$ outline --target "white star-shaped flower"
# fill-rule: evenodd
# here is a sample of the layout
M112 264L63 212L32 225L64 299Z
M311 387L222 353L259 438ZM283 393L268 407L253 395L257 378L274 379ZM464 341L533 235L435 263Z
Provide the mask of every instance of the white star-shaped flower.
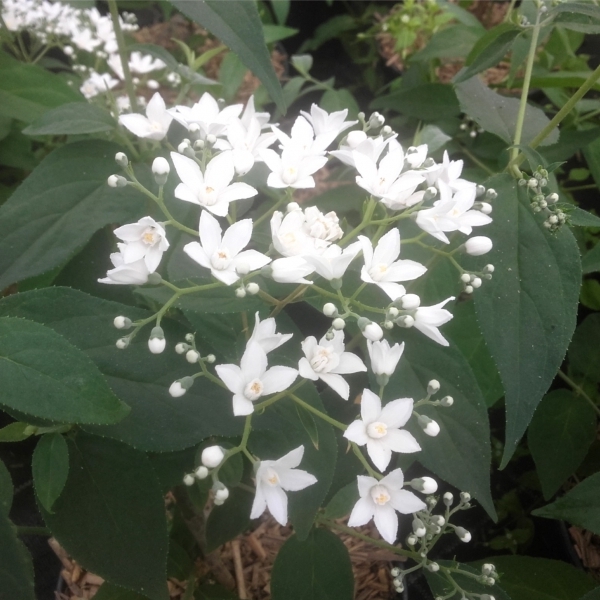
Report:
M289 387L297 377L298 371L292 368L283 366L277 366L267 369L267 355L259 343L249 342L242 357L240 365L228 364L219 365L215 367L217 374L233 394L233 415L238 416L248 415L254 412L253 402L264 396L283 391Z
M328 113L317 105L312 103L310 113L300 111L301 115L312 125L317 142L319 146L329 146L339 134L357 123L357 121L345 121L348 114L348 109Z
M348 400L349 396L349 385L341 375L367 371L366 366L356 354L345 352L344 331L335 331L333 339L327 340L325 336L318 342L315 337L310 336L302 342L302 349L305 355L299 362L299 372L302 377L315 381L320 379L340 395L343 399Z
M125 114L119 116L119 122L136 136L154 140L161 140L165 138L173 118L167 111L165 103L160 94L156 92L146 106L146 116L137 113Z
M361 279L366 282L375 284L379 287L393 300L405 294L405 288L397 282L417 279L426 272L427 268L414 260L396 260L400 254L400 234L398 229L394 228L382 237L374 250L370 239L364 236L358 236L362 247L365 263L361 271Z
M337 158L346 165L356 168L354 152L356 152L367 157L371 162L376 164L379 158L388 145L392 138L384 139L382 135L375 138L368 137L366 133L362 131L351 131L346 138L346 144L340 146L339 150L331 151L328 153Z
M260 461L256 474L256 493L251 512L250 518L254 519L262 515L267 508L278 523L285 527L288 521L287 506L287 496L284 491L299 491L316 483L317 479L311 474L303 470L294 468L299 465L303 457L304 447L300 446L277 460L270 460Z
M370 390L364 389L361 401L361 420L356 420L350 424L344 434L346 438L360 446L366 445L368 454L375 465L382 473L388 466L392 456L392 452L405 453L413 453L421 450L420 446L411 433L401 428L405 425L412 414L413 406L413 398L404 398L391 401L382 408L380 398Z
M191 242L184 246L183 251L200 265L211 270L211 274L217 279L230 286L241 278L237 271L239 267L243 267L244 274L261 268L269 263L271 259L255 250L243 250L250 241L252 233L252 219L245 219L237 222L232 225L222 234L221 226L215 218L206 211L202 211L200 219L199 230L200 242Z
M373 518L377 529L384 540L391 544L395 543L398 532L398 519L396 511L402 514L411 514L425 509L427 505L411 492L402 489L404 482L403 474L401 469L395 469L378 482L374 477L364 476L357 476L360 499L355 505L349 518L348 525L352 527L358 527L366 524Z
M393 375L404 350L404 341L400 344L396 343L391 348L387 340L375 341L375 342L368 340L367 343L368 352L370 357L372 370L375 375L385 375L389 377Z
M361 243L357 241L343 249L339 245L333 244L328 247L320 254L316 254L305 256L304 259L313 266L314 270L322 277L330 281L336 279L341 279L352 261L361 250Z
M449 346L449 342L443 337L438 328L452 319L453 315L447 310L443 308L447 303L454 300L454 296L449 298L433 306L427 307L420 307L415 310L414 315L414 327L431 339L444 346Z
M450 161L449 156L446 150L443 156L443 162L440 164L436 164L426 169L424 173L426 177L429 186L433 186L440 187L440 184L445 184L453 191L458 191L471 188L475 188L475 184L467 180L460 178L462 172L464 160Z
M120 250L120 252L110 254L110 259L113 264L114 268L107 272L107 277L98 280L100 283L122 285L142 285L147 282L149 274L148 268L144 259L141 259L130 263L126 263L123 256L123 250L127 244L117 244Z
M232 154L229 150L219 154L210 160L203 174L196 161L181 154L172 152L171 156L178 175L182 183L177 186L174 193L176 198L199 205L216 215L223 217L227 215L230 202L253 197L258 193L256 189L243 182L231 183L235 173Z
M283 150L280 157L274 150L268 149L259 151L259 155L271 171L267 180L267 186L275 188L285 188L289 187L297 189L303 189L315 187L315 182L312 175L326 164L328 157L317 155L306 155L301 151L295 148L291 147Z
M255 342L259 344L267 354L279 347L293 337L293 334L288 334L276 333L276 323L274 318L268 318L262 321L260 320L258 311L255 315L255 326L252 335L249 340L249 342Z
M114 234L124 242L126 242L122 250L122 255L125 263L128 264L143 259L149 272L152 273L157 269L163 254L169 247L164 228L151 217L144 217L136 223L124 225L114 230Z

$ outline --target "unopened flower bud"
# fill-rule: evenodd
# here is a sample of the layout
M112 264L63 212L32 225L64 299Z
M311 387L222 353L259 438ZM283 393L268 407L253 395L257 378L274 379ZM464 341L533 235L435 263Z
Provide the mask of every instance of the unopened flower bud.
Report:
M408 328L412 327L414 324L414 318L410 315L404 315L399 317L398 317L395 322L401 327Z
M472 285L469 285L465 286L464 290L466 294L472 294L474 290L473 286Z
M296 202L291 202L287 205L286 209L288 213L291 212L295 211L300 209L300 205Z
M181 355L182 354L186 353L190 348L188 344L182 343L178 343L175 347L175 349L176 353Z
M209 471L206 466L202 465L197 468L194 472L195 477L199 480L203 480L207 478Z
M246 285L246 292L250 295L256 295L260 290L260 288L258 284L254 282L251 282Z
M486 195L485 196L487 200L492 201L496 199L498 195L496 191L493 189L491 188L486 191Z
M210 354L206 356L205 361L211 364L215 362L216 358L214 354Z
M108 177L107 182L108 186L114 188L123 187L127 185L127 179L119 175L113 174Z
M492 575L495 571L495 566L490 563L486 563L482 566L481 570L483 575L488 576Z
M380 325L376 323L372 322L364 328L362 332L364 337L374 342L381 340L383 337L383 331Z
M213 134L208 134L206 137L206 143L212 146L216 143L216 136Z
M417 537L421 538L425 536L427 532L423 522L419 519L415 518L412 523L413 532Z
M458 537L462 542L466 543L470 542L472 537L470 532L465 529L461 527L455 527L455 532Z
M399 310L395 307L393 306L388 309L387 314L390 319L393 319L397 317L399 313Z
M423 477L421 478L413 479L409 484L412 488L422 493L427 495L432 494L436 492L438 487L437 482L433 479L429 477Z
M338 317L333 320L332 325L333 329L337 330L341 330L345 328L346 323L343 318Z
M393 132L392 128L390 126L386 125L382 128L381 132L381 136L382 135L385 137L390 136Z
M216 468L222 461L225 455L224 451L221 447L214 445L216 446L210 446L206 448L202 451L201 457L201 461L203 465L209 468Z
M400 298L401 305L404 310L412 310L418 308L420 305L420 297L415 294L406 294Z
M116 343L116 347L119 349L123 349L127 348L130 342L130 338L126 337L125 337L118 339Z
M365 141L368 137L366 133L362 131L351 131L346 138L346 142L351 148L355 148L361 143Z
M461 492L460 495L461 502L465 503L470 501L471 500L471 496L470 493L466 492Z
M200 125L197 123L191 123L188 127L188 131L191 133L198 133L200 130Z
M245 298L246 294L246 290L244 287L240 287L235 290L235 294L237 298Z
M159 186L163 186L167 181L168 176L170 172L170 166L168 162L164 157L158 157L154 159L152 166L152 170L154 177L155 181Z
M159 285L163 282L162 277L159 273L155 272L150 274L149 274L147 282L150 285Z
M556 203L559 199L559 197L557 193L551 193L546 197L546 201L550 204L552 204Z
M120 329L128 329L132 326L132 322L129 318L122 316L116 316L113 322L115 328Z
M385 320L383 324L383 327L388 330L392 330L394 326L394 322L390 320Z
M190 141L189 139L185 139L181 141L177 148L177 151L181 154L185 154L189 151L190 147Z
M180 397L184 395L193 384L194 382L193 378L188 376L183 378L179 380L174 381L171 385L169 389L169 394L173 397Z
M485 594L484 594L480 596L480 600L495 600L495 597L491 595ZM542 7L545 8L547 7Z
M486 273L493 273L495 269L494 265L490 264L489 264L485 266L483 270Z
M439 571L439 564L435 562L431 562L427 564L426 567L430 572L435 572Z
M151 353L155 354L159 354L163 352L166 346L166 341L164 337L164 332L161 327L157 326L152 329L148 342L148 346Z
M190 344L193 343L195 338L194 334L190 333L187 333L185 337L185 341Z
M414 534L413 536L412 534L408 536L406 541L408 546L414 546L418 543L418 539Z
M200 353L193 349L189 349L186 353L186 359L188 363L194 364L198 362L200 358Z
M440 427L437 422L424 415L420 415L418 418L418 422L425 434L434 437L438 435L440 431Z
M478 184L477 186L476 184L476 198L478 198L484 195L486 191L486 188L482 185Z
M121 167L125 168L128 166L129 162L128 158L126 154L122 152L118 152L115 156L115 162Z
M399 576L401 572L399 568L397 567L395 567L390 570L390 572L391 576L395 578Z
M477 289L481 287L482 283L482 282L481 278L475 277L472 282L471 284L473 288Z
M433 187L428 187L425 191L423 198L424 201L429 201L434 199L438 194L437 188Z
M332 303L326 303L323 307L322 311L325 316L330 317L334 317L338 312L336 306Z
M438 526L438 527L442 527L445 525L446 521L444 517L440 515L433 515L431 518L431 522Z
M224 487L223 488L217 489L215 493L215 499L219 501L224 502L229 496L229 492L228 488Z
M479 209L483 214L488 215L492 213L493 209L492 205L486 202L481 202L480 205Z
M191 486L195 483L195 479L193 475L189 474L186 474L183 479L183 483L187 486Z
M440 401L440 405L444 407L450 407L453 405L454 401L452 397L450 396L444 396Z
M476 236L468 239L464 244L464 248L466 252L470 255L475 256L479 256L488 253L492 249L493 245L492 241L490 238L483 236Z
M533 178L530 178L527 183L527 186L532 189L537 187L538 183L537 179Z
M446 506L451 506L454 500L454 495L450 492L445 492L443 496L443 501Z
M464 283L470 283L471 279L471 276L467 273L463 273L460 278L460 280Z
M440 389L440 385L439 381L435 380L430 380L427 386L427 393L430 395L437 393Z

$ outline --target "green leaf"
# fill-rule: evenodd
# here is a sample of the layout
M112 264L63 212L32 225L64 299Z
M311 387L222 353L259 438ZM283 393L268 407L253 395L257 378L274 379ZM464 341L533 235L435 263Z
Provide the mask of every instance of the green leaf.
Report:
M54 513L49 513L40 506L44 519L54 535L67 552L85 568L114 583L148 596L152 600L167 600L166 567L168 546L166 517L162 492L157 478L146 456L121 443L111 440L80 433L68 440L70 462L69 475L63 492L54 505Z
M436 32L424 48L410 57L411 62L427 61L440 58L446 59L451 58L463 58L467 56L474 45L481 36L482 32L481 26L476 27L457 24L448 27Z
M243 424L232 415L231 394L212 384L199 382L182 397L173 399L167 392L173 380L192 373L191 367L171 349L174 343L183 340L187 330L163 320L170 349L159 355L149 354L146 335L138 335L125 351L117 351L114 344L119 335L111 324L116 315L126 315L133 320L149 317L149 313L136 308L96 298L69 288L47 288L6 297L0 303L0 315L12 314L40 322L55 330L87 353L105 375L110 386L118 397L125 398L132 410L128 417L115 426L85 427L99 434L120 440L144 450L163 452L178 450L192 446L211 435L231 436L240 434Z
M190 555L172 536L169 539L169 548L167 568L167 574L169 577L173 577L181 581L187 580L194 568L194 563Z
M594 409L582 398L567 390L555 390L544 397L535 412L528 431L528 445L535 463L545 500L552 497L568 477L574 473L585 457L596 436L596 417Z
M571 209L569 209L569 223L573 225L588 227L600 227L600 217L586 211L578 207L574 207Z
M291 5L289 0L271 0L271 6L274 13L277 21L280 25L284 25L287 19Z
M429 154L433 153L443 148L452 138L445 133L437 126L429 124L424 127L419 133L419 143L427 144Z
M32 461L32 469L36 496L46 511L51 512L55 501L59 498L66 482L69 470L69 455L67 443L62 435L58 433L49 433L42 436L35 449Z
M0 290L11 284L45 272L63 263L88 241L94 232L111 223L119 223L142 216L143 198L139 192L129 188L116 189L108 187L105 179L117 169L114 160L115 153L121 149L117 144L97 140L72 143L57 149L47 156L0 209Z
M269 44L285 39L295 36L299 30L297 29L280 25L264 24L263 27L264 38L266 44Z
M286 108L281 87L274 70L265 44L262 26L257 8L255 3L242 0L231 0L225 3L218 0L199 0L193 3L185 0L168 0L180 11L191 19L207 29L237 54L242 61L261 81L281 112L285 112Z
M230 496L222 506L214 506L206 522L206 551L211 552L215 550L223 544L233 539L245 531L250 526L250 516L253 499L253 495L242 489L237 488L231 490Z
M600 186L600 139L596 139L596 140L587 145L583 150L583 153L589 169L596 184L596 185Z
M438 121L459 115L461 111L457 98L452 86L436 83L426 83L392 93L377 99L370 104L373 109L390 109L403 115L425 121Z
M506 556L489 557L475 564L491 563L495 565L496 569L500 576L500 584L512 600L574 600L594 588L594 582L587 574L571 565L562 561L524 556Z
M60 135L85 134L112 131L116 126L116 122L109 112L96 105L85 102L78 102L65 104L48 111L23 130L24 135Z
M325 529L312 529L306 541L300 541L296 535L288 539L279 551L274 564L271 579L272 600L352 600L354 596L354 578L347 548L336 535Z
M551 504L532 511L532 515L554 519L563 520L600 535L600 507L598 500L600 493L600 473L595 473L580 483L566 494Z
M600 314L595 313L590 315L577 327L570 346L568 356L570 366L578 373L586 379L596 382L600 382L600 348L597 342L600 337Z
M221 63L219 70L219 80L223 88L223 96L226 100L233 101L238 90L242 84L247 71L246 67L235 53L230 52L226 54Z
M455 85L456 93L461 109L483 129L498 136L509 144L513 143L520 103L518 99L502 96L484 85L479 78L474 77ZM541 109L528 105L525 114L521 143L528 144L550 121ZM545 138L541 145L547 145L557 143L559 136L558 130L554 129L550 135Z
M475 581L474 578L453 573L453 577L458 584L465 590L469 592L476 593L493 595L496 600L512 600L506 592L496 584L492 587L483 585ZM454 588L440 572L432 573L426 569L423 569L427 583L435 596L443 596L451 592ZM459 567L461 570L480 575L481 570L462 563L446 560L438 560L436 561L441 567L452 568Z
M322 109L331 112L348 109L348 119L352 119L356 117L360 109L356 100L349 90L344 88L337 90L327 90L321 98L319 105Z
M318 49L321 45L330 40L340 36L344 33L357 28L357 21L349 14L337 15L318 25L314 30L312 39L305 40L298 51L298 53L310 52Z
M351 510L359 499L359 494L356 481L352 481L352 482L341 488L333 497L327 505L324 512L325 519L337 519L342 518L350 514Z
M147 600L147 596L142 595L130 590L121 587L105 581L100 587L94 597L97 600Z
M6 515L0 514L0 600L35 600L34 583L34 574L32 561L28 551L22 542L17 538L15 529Z
M31 123L40 117L48 110L69 102L81 102L82 98L81 94L70 86L60 77L36 65L23 63L2 52L0 56L0 116L10 117L27 123Z
M30 321L6 317L0 319L0 378L3 382L0 394L0 404L42 418L69 423L85 423L106 424L118 422L128 414L129 408L115 397L97 368L87 356L51 329Z
M600 587L595 588L595 589L581 597L579 600L600 600Z
M295 406L297 413L298 417L304 428L306 432L309 436L315 449L318 450L319 448L319 444L318 429L315 420L312 413L306 410L298 405Z
M583 274L587 274L600 271L600 244L597 244L587 252L582 258L582 268Z
M4 517L8 517L12 504L14 490L11 476L8 470L2 461L0 461L0 518Z
M546 392L563 360L575 327L581 277L579 252L572 234L566 227L555 234L547 233L530 210L528 198L519 198L516 185L507 174L490 179L485 185L495 188L501 201L495 205L494 221L485 232L496 242L486 259L495 266L494 277L474 295L478 321L491 355L499 370L505 392L507 426L503 465L510 459L538 404Z
M0 443L5 442L17 442L26 439L32 435L33 431L25 433L26 428L29 427L28 423L22 422L16 422L8 425L1 429L0 430Z
M548 163L568 160L577 152L592 143L600 137L600 127L593 128L579 131L571 130L562 131L560 137L560 142L552 145L545 145L542 152Z
M460 71L460 73L454 78L453 82L457 84L470 78L484 70L495 66L503 59L510 50L516 37L521 34L521 29L508 24L504 24L489 31L474 46L466 61L467 68Z

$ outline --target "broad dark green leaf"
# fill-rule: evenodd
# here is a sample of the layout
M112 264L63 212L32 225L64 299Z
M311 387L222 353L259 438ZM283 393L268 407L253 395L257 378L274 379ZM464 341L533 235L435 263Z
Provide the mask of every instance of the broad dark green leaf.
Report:
M499 370L505 392L507 428L503 465L510 459L535 410L551 383L564 357L575 327L581 277L579 252L572 234L566 227L555 234L548 233L534 215L526 198L520 198L513 180L508 176L498 176L488 181L487 186L496 189L499 197L494 210L494 220L485 233L495 241L494 249L485 257L495 266L493 279L485 284L474 296L478 321L491 355Z
M502 96L484 85L479 78L474 77L455 85L456 93L461 109L483 129L498 136L510 145L513 141L520 103L518 99ZM528 144L550 121L541 109L528 105L524 121L521 143ZM556 129L542 142L542 146L556 143L559 138L559 131Z
M569 13L561 13L555 19L555 23L569 30L590 34L596 34L600 33L600 18L585 14Z
M148 459L144 454L116 441L80 433L68 441L70 462L69 477L60 498L54 503L54 513L49 513L40 507L45 521L58 541L79 564L113 583L148 596L152 600L167 600L166 569L168 546L166 517L162 492L157 478Z
M506 55L510 50L516 37L520 35L522 31L521 29L505 23L506 29L498 33L502 26L490 30L484 37L480 39L467 58L467 68L461 71L453 80L455 84L465 81L484 70L492 67L498 64Z
M531 513L537 516L566 521L600 535L600 505L598 501L600 494L600 473L596 473L580 483L566 494L551 504L535 510Z
M587 594L581 597L579 600L600 600L600 587L598 587L593 590Z
M16 536L16 531L6 515L0 513L0 600L35 600L34 585L34 574L32 561L28 551L24 545Z
M512 600L506 592L497 584L491 587L480 584L468 576L452 574L456 581L464 590L474 593L493 595L496 600ZM432 592L436 596L443 596L453 590L453 586L448 581L440 572L432 573L425 569L423 569L427 582ZM448 560L437 560L438 564L442 567L453 568L459 567L461 570L476 574L480 574L482 570L472 567L469 565Z
M592 578L583 571L565 562L541 558L535 558L527 556L506 556L489 557L475 564L479 565L486 563L494 564L500 576L500 584L512 600L573 600L593 589L594 585Z
M125 399L132 410L128 417L115 426L91 428L100 435L118 439L142 450L164 452L178 450L194 445L211 435L233 436L241 432L243 423L233 417L230 394L213 384L199 379L184 397L172 398L167 392L173 380L193 373L192 367L172 350L175 343L182 341L187 330L167 321L163 321L170 348L160 355L153 355L147 350L147 337L140 333L125 351L117 350L114 344L119 335L111 324L116 315L128 315L132 320L146 318L150 313L135 308L96 298L69 288L48 288L11 296L0 301L0 315L11 314L42 322L62 335L89 355L107 378L109 384L117 396Z
M596 184L600 187L600 139L596 139L596 140L587 145L583 150L583 153L589 169Z
M296 35L299 30L293 28L280 25L264 24L263 27L264 39L266 44L270 44Z
M257 8L254 2L249 2L242 0L231 0L227 2L222 2L218 0L199 0L193 3L183 0L168 0L181 12L199 24L207 29L237 54L244 64L259 78L278 107L284 113L286 108L281 87L274 70L265 44L262 26Z
M16 119L29 124L43 115L48 110L66 103L82 101L82 97L80 93L71 87L59 76L36 65L23 63L2 52L0 56L0 115Z
M300 541L296 535L287 540L279 552L274 564L271 579L272 600L352 600L354 596L354 581L352 567L347 548L335 534L325 529L312 529L306 541Z
M390 109L403 115L425 121L438 121L446 118L458 116L461 111L453 86L436 83L427 83L392 93L377 99L370 104L373 109Z
M0 518L7 517L12 506L13 494L14 490L11 476L8 470L2 461L0 461Z
M0 404L41 418L69 423L107 424L118 422L129 413L129 408L112 393L99 370L85 354L51 329L24 319L4 317L0 319L0 377L2 384L0 395Z
M438 58L463 58L467 56L483 32L481 26L475 27L462 24L455 24L447 27L435 33L425 47L410 57L410 62L427 61Z
M324 512L324 516L329 519L337 519L342 518L350 514L351 510L359 499L359 494L356 481L352 481L352 482L341 488L333 497L327 505Z
M600 227L600 217L586 211L578 207L574 207L569 210L569 223L573 225L589 227Z
M78 102L65 104L48 111L23 130L23 134L36 136L47 135L63 135L96 133L110 131L116 127L116 122L109 112L93 104L86 102Z
M570 365L574 370L585 378L595 382L600 381L600 348L598 344L600 337L600 314L595 313L590 315L577 327L570 346L568 356Z
M17 442L26 439L32 435L33 431L30 433L25 431L26 428L30 426L25 422L15 422L6 426L0 430L0 442Z
M93 233L110 223L118 223L139 218L144 207L143 196L138 192L129 188L116 189L108 187L106 180L108 176L118 170L114 161L115 153L121 149L117 144L95 140L74 143L57 149L47 156L0 209L0 290L13 283L45 272L63 263L90 239Z
M544 397L535 412L528 431L528 445L536 465L537 472L541 482L544 497L547 501L560 487L565 480L574 473L585 457L596 436L596 415L594 409L582 398L567 390L555 390Z
M226 502L221 506L214 506L206 522L206 538L207 552L211 552L215 550L223 544L233 539L242 533L250 526L250 516L253 499L253 495L247 491L237 488L230 491L230 495Z
M98 590L94 597L97 600L147 600L148 597L105 581Z
M585 254L583 255L582 260L582 268L583 274L587 274L600 271L600 244L597 244Z
M324 43L341 35L346 32L358 28L357 20L350 14L337 15L318 25L315 29L312 38L304 41L297 53L310 52L316 50ZM274 4L279 4L278 0L274 0Z
M284 25L287 19L289 13L290 7L290 0L275 0L270 3L276 19L278 24Z
M187 550L182 547L172 536L169 539L169 548L167 568L167 574L169 577L173 577L181 581L187 580L194 568L194 562Z
M570 130L562 131L560 135L560 142L555 144L544 146L542 152L548 163L568 160L577 152L592 143L600 137L600 126L583 130Z
M35 489L38 500L47 511L51 513L54 503L60 495L67 480L69 469L69 453L67 443L62 435L55 433L49 433L42 436L35 449L32 461L32 469Z

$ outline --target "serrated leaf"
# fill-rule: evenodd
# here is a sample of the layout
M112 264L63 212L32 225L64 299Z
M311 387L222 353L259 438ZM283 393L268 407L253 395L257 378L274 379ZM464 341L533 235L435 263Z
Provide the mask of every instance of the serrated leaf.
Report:
M42 436L35 448L32 461L32 470L36 495L39 501L48 512L52 512L54 503L60 495L67 480L69 469L69 454L67 444L63 436L57 433L49 433Z
M485 233L496 242L486 259L495 266L494 278L474 294L477 318L491 355L499 370L505 392L507 426L503 465L510 459L538 404L546 392L563 360L575 327L581 277L579 252L571 231L565 228L554 234L547 233L532 212L527 198L519 198L515 182L508 175L491 178L486 185L495 189L501 201L495 205L494 220Z
M600 382L600 348L597 342L600 337L600 314L595 313L590 315L577 327L570 346L568 356L570 365L578 374L591 381Z
M583 274L587 274L600 271L600 244L597 244L587 252L582 258L582 268Z
M315 419L312 414L298 405L295 406L300 421L306 432L309 436L313 444L314 447L318 452L319 448L319 444L318 429L316 424Z
M147 596L152 600L167 600L166 569L168 546L166 517L162 492L157 478L147 457L122 443L82 433L68 440L70 461L69 475L63 492L54 505L54 514L40 507L44 520L58 541L75 560L85 568L114 583Z
M600 493L600 473L595 473L580 483L566 494L551 504L532 511L532 515L554 519L563 520L600 535L600 507L598 500Z
M261 81L281 112L285 112L286 108L281 87L274 70L265 44L261 21L255 3L241 0L231 0L225 3L218 0L199 0L193 3L182 0L168 0L180 11L194 21L207 29L237 54L242 61Z
M6 515L0 513L0 600L35 600L34 583L34 572L31 557L25 545L17 538L15 529Z
M69 423L85 423L106 424L118 422L129 413L129 408L113 394L98 369L86 355L51 329L23 319L5 317L0 319L0 377L2 384L0 395L0 404L46 419Z
M55 135L65 135L86 134L111 131L116 127L117 123L108 111L87 102L77 102L62 105L45 113L23 130L23 134L32 136Z
M354 596L354 581L351 563L347 548L336 535L325 529L312 529L306 541L300 541L296 535L287 540L280 550L273 566L271 583L272 600L352 600Z
M72 143L59 148L48 155L0 208L0 290L14 283L42 273L62 264L91 238L93 233L110 223L118 223L141 216L144 205L143 196L138 192L129 188L114 189L107 186L106 178L115 171L114 155L122 148L113 143L97 140Z
M585 457L596 436L596 415L594 409L582 398L567 390L555 390L543 398L534 415L528 431L528 443L541 483L544 497L547 501L560 487L565 480L575 472Z
M483 129L498 136L509 144L513 143L520 103L518 99L502 96L484 85L479 78L474 77L455 85L456 93L461 109ZM541 109L528 105L526 111L521 140L521 144L528 144L550 121ZM555 129L547 136L541 145L549 145L557 142L559 138L559 130Z
M593 214L578 207L574 207L568 211L569 223L573 225L589 227L600 227L600 217Z
M12 504L14 490L11 476L4 463L0 460L0 518L4 517L8 517Z

